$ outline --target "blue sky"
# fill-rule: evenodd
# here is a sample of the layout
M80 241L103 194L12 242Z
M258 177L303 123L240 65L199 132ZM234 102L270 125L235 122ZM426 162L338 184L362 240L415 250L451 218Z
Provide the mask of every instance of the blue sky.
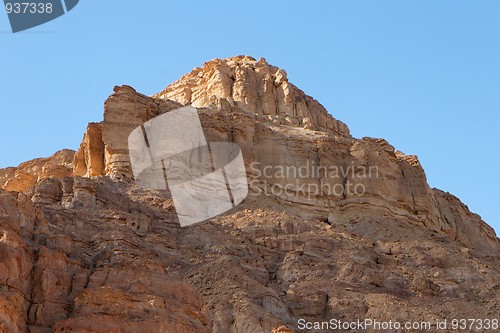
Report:
M62 148L77 149L88 122L102 120L103 103L115 85L127 84L146 94L152 94L209 59L244 54L266 58L270 63L285 69L291 81L323 104L333 116L347 123L355 137L383 137L402 152L418 155L427 174L430 185L455 194L500 233L499 194L500 183L496 168L499 164L500 108L500 1L398 1L193 1L187 2L155 1L81 0L79 5L67 14L42 26L12 35L5 11L0 11L0 36L2 72L0 82L0 108L2 123L0 134L0 168L41 156L47 156Z

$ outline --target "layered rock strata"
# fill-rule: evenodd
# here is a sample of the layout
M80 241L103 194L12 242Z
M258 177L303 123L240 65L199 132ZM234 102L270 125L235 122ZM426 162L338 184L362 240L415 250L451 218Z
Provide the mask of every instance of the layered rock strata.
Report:
M500 304L500 243L493 230L453 195L428 186L425 173L417 157L401 153L383 139L352 138L346 125L330 116L321 105L289 82L285 71L247 56L211 60L150 98L127 86L116 87L105 103L103 122L89 124L78 152L63 150L48 158L31 160L17 167L0 170L0 276L0 332L236 332L299 332L299 319L310 321L372 319L383 321L434 321L455 318L498 319ZM250 194L242 204L222 215L188 228L179 227L170 191L139 188L133 181L127 142L130 131L150 119L188 104L196 105L207 140L236 142L243 152Z

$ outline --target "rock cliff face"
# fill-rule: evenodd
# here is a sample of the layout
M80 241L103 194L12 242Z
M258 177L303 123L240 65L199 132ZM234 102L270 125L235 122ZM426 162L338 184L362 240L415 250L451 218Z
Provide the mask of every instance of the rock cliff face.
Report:
M73 174L77 176L83 176L87 177L96 176L100 176L105 174L104 152L104 145L102 137L102 123L89 123L80 147L74 156L73 165Z
M453 195L430 188L417 157L404 155L383 139L352 138L346 125L330 116L319 103L288 82L285 71L248 56L211 60L150 98L127 86L117 87L105 103L103 123L90 123L77 152L61 151L47 159L38 159L0 171L0 249L0 332L285 332L298 331L300 318L312 321L363 319L414 321L460 318L495 318L500 308L500 243L493 230ZM242 148L251 193L243 203L225 214L191 227L179 228L169 190L143 190L133 183L127 140L130 131L150 119L188 104L196 105L208 141L231 141Z
M0 187L8 191L12 191L25 192L43 178L61 178L73 175L72 170L74 151L66 149L57 152L53 155L47 158L38 158L21 164L17 167L12 167L0 170Z
M163 91L152 97L156 98L176 101L184 105L192 105L196 107L211 107L223 110L236 106L275 124L323 131L332 135L350 136L349 130L345 124L329 115L322 105L289 82L286 71L270 65L262 58L257 61L251 57L245 56L240 56L228 59L215 59L205 63L201 68L196 68L176 82L171 84Z

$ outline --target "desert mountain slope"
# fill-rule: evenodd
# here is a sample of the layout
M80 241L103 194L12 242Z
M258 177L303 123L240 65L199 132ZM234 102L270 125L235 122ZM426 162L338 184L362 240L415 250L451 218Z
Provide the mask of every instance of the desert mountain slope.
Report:
M104 121L89 124L78 151L63 150L48 158L26 162L17 167L0 170L0 276L0 332L269 332L283 324L298 331L300 318L312 321L371 319L382 321L430 321L465 318L498 318L500 311L500 241L490 227L451 194L430 188L417 157L404 155L383 139L353 138L345 124L329 115L322 105L289 82L285 71L247 56L210 60L153 96L144 96L128 86L116 87L104 106ZM129 132L149 120L185 105L196 106L207 141L235 142L242 150L250 191L243 203L226 213L199 224L180 228L169 190L142 189L134 183L128 148Z

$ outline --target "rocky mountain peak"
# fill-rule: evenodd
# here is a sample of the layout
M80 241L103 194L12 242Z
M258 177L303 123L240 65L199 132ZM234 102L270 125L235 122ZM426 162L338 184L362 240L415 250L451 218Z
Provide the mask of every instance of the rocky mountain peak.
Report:
M274 123L322 131L346 137L350 136L348 126L332 117L320 103L289 82L286 71L270 64L263 58L256 60L249 56L237 56L224 59L214 59L207 62L185 75L162 91L152 96L155 98L172 100L185 105L192 105L196 107L211 107L224 110L236 106L251 113L265 117Z
M104 121L89 124L77 151L65 150L0 171L0 332L138 332L229 333L302 331L299 319L314 322L363 319L411 321L463 318L493 319L499 313L500 241L493 230L456 197L428 185L425 172L417 157L403 154L384 139L351 137L346 126L328 114L321 105L289 82L285 71L245 55L231 58L211 60L153 96L145 96L129 86L116 86L104 105ZM232 210L195 225L181 228L169 189L140 188L134 181L128 147L129 133L145 122L189 104L194 105L208 142L234 142L242 151L250 195Z

